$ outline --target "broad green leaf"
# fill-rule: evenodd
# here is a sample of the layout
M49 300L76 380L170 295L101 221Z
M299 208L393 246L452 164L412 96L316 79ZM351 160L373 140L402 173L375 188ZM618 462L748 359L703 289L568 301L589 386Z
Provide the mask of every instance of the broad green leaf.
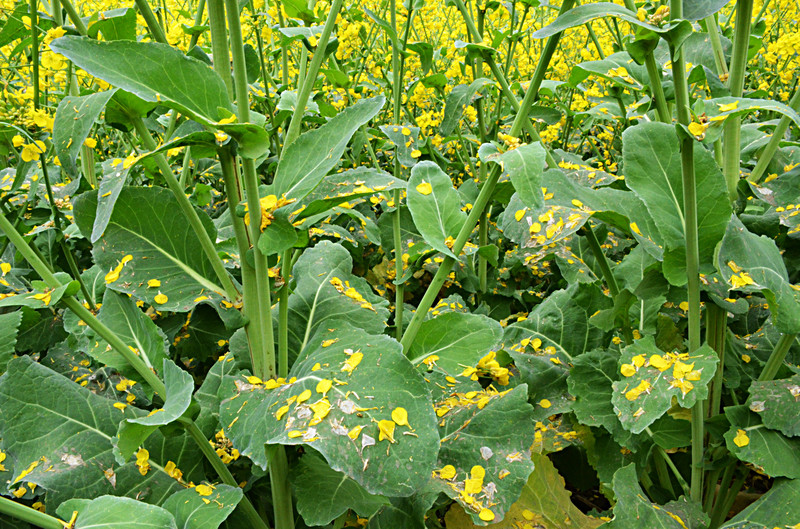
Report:
M760 525L768 528L777 527L790 527L800 521L800 504L797 500L800 495L800 479L792 480L776 480L772 488L757 500L732 518L729 522L722 526L722 529L746 528Z
M538 209L532 209L527 206L518 193L513 194L503 214L502 227L503 233L510 239L526 248L534 248L545 247L563 240L577 232L589 219L593 212L582 207L576 208L573 204L566 207L548 202L554 196L549 192L544 196L545 202L544 208Z
M67 96L62 99L56 110L53 127L53 142L55 150L63 169L74 179L78 177L78 170L75 164L78 153L97 119L117 89L113 89L84 96Z
M421 141L420 134L420 128L400 125L384 125L379 128L394 146L395 155L400 164L405 167L412 167L417 164L417 159L412 156L412 152L425 144Z
M573 67L569 79L571 85L577 86L590 76L595 75L607 80L610 84L617 85L626 89L641 90L648 80L645 68L632 61L629 52L617 52L602 60L581 62Z
M164 44L147 42L115 41L106 42L73 36L65 36L53 41L50 46L52 50L67 57L86 72L111 84L132 93L146 101L157 102L173 107L183 114L207 122L216 122L225 116L221 115L219 109L231 111L232 107L222 80L209 66L198 60L188 57L175 48Z
M405 189L406 185L404 181L393 177L384 171L378 169L363 167L329 175L321 181L317 187L294 207L291 216L293 223L301 220L327 212L333 207L348 202L382 193L388 195L388 191L396 189Z
M55 288L50 288L42 281L37 280L31 281L32 292L25 292L13 293L0 300L0 307L15 307L20 306L35 309L40 309L54 306L59 302L62 297L75 295L79 291L80 287L78 282L70 279L68 274L61 272L57 272L56 277L62 282L62 286Z
M547 456L538 454L532 454L532 460L535 467L528 479L519 498L507 513L502 522L488 525L488 529L503 529L511 527L523 527L527 525L538 526L544 529L560 529L567 527L574 529L593 529L603 524L602 520L583 514L570 500L571 493L566 490L564 479Z
M289 213L284 209L278 209L273 214L273 218L269 225L264 229L258 239L257 247L263 254L267 256L279 254L293 247L297 242L299 238L296 230L289 218Z
M457 501L468 513L474 522L483 525L484 521L500 520L519 497L533 469L530 448L533 441L533 427L532 408L527 402L527 388L524 384L500 393L490 389L454 394L434 404L437 416L441 418L440 426L441 446L434 476L435 487ZM484 519L479 518L482 511Z
M626 429L636 434L640 433L670 409L674 397L683 408L689 408L699 400L705 399L708 394L708 385L714 375L718 361L716 353L708 345L704 345L693 354L683 353L665 353L657 347L652 336L646 336L623 349L619 361L619 369L623 377L613 383L612 402L622 424Z
M542 191L542 175L545 164L545 151L540 143L531 143L506 152L495 159L508 174L515 189L522 202L528 207L537 210L544 206L544 199Z
M147 414L130 405L121 410L114 407L114 401L99 396L23 355L10 362L6 374L0 377L0 407L3 411L0 421L0 429L3 433L3 447L8 456L6 465L13 461L15 480L30 466L32 470L22 478L23 483L32 482L47 490L46 504L51 511L66 499L85 497L92 498L106 494L138 498L149 503L159 504L172 493L184 489L182 485L163 471L164 466L170 459L180 468L186 481L202 479L202 458L198 449L186 435L166 438L159 432L154 433L143 446L149 451L150 469L143 476L133 461L117 466L112 450L112 438L117 432L118 422Z
M469 85L458 85L453 87L446 100L445 104L444 115L440 127L440 135L447 136L453 133L461 118L465 107L471 105L473 97L481 90L488 86L495 86L496 84L493 80L485 78L478 78Z
M730 0L683 0L683 18L691 21L695 21L703 19L715 13L727 4L728 4Z
M339 162L343 152L356 130L375 116L385 103L383 95L373 98L362 100L341 112L319 128L306 132L300 136L285 150L279 163L271 191L278 196L284 195L288 198L301 199L308 195Z
M625 179L628 186L647 206L647 214L654 220L658 233L647 233L652 237L658 235L656 242L664 247L664 275L673 285L680 286L686 283L685 264L685 227L681 159L678 139L673 127L666 124L651 122L629 127L623 134L623 152ZM701 272L711 272L715 247L724 234L730 217L731 209L724 179L711 154L700 144L696 142L694 155L697 193L699 251ZM639 224L641 218L630 218Z
M291 473L291 480L297 501L297 510L308 526L324 526L351 509L361 518L369 518L390 501L386 497L370 494L362 487L344 474L330 468L323 459L312 453L306 453ZM326 501L319 501L323 497Z
M99 184L97 211L89 238L90 242L95 243L102 237L107 227L115 206L117 200L125 184L130 168L126 168L118 164L115 168L112 161L106 161L102 163L103 171L103 177Z
M429 245L448 256L456 258L447 243L448 239L452 241L457 235L462 225L466 222L467 214L461 211L461 203L458 193L454 187L450 178L433 162L426 161L415 165L411 172L407 190L407 203L415 224L420 233Z
M366 529L396 529L401 527L405 529L426 529L425 518L438 496L437 492L426 486L423 491L409 497L397 498L389 498L390 504L381 508L369 521Z
M221 403L220 416L226 435L241 453L263 468L267 466L264 444L307 444L322 454L333 469L344 473L371 493L392 496L409 496L428 480L439 449L436 420L424 380L402 353L399 343L385 336L373 336L360 329L341 324L334 328L323 328L314 336L289 374L292 383L284 383L271 390L260 384L238 383L239 393ZM379 433L379 424L395 426L391 437Z
M604 427L615 439L620 445L628 445L631 441L631 435L622 425L611 402L613 391L612 384L620 378L618 363L618 354L602 349L597 349L576 357L573 361L573 366L569 373L567 381L569 393L576 398L571 408L582 425Z
M745 462L752 464L762 472L771 477L786 477L794 479L800 479L800 438L789 438L779 432L768 429L761 422L761 417L749 410L746 405L726 407L724 411L731 425L731 429L724 434L727 447L736 457Z
M125 187L120 193L104 234L93 248L93 254L98 265L108 272L116 269L127 255L134 257L120 268L118 279L110 282L108 287L121 292L132 294L161 310L186 311L204 299L219 299L221 290L216 284L216 276L192 229L179 212L177 201L168 190L156 187ZM84 235L92 234L97 205L97 191L81 194L73 203L76 223ZM198 211L199 216L212 240L216 237L213 224L206 214ZM161 293L168 299L159 304L155 298ZM148 286L151 280L160 280L160 287Z
M119 8L100 13L99 20L91 24L88 29L88 36L93 39L97 39L98 33L102 34L103 40L107 41L118 40L123 40L136 41L137 12L132 8Z
M800 127L800 114L791 107L778 101L763 99L757 99L730 97L721 97L703 101L704 110L713 125L722 122L728 117L741 116L755 112L772 112L783 115L791 119L796 126Z
M606 526L615 529L634 529L647 527L649 529L684 529L688 527L705 526L708 522L708 517L701 510L699 506L685 499L662 506L651 503L641 488L635 465L628 465L614 473L613 488L617 501L613 509L614 517ZM697 519L701 520L703 524L695 524L691 522Z
M241 488L219 484L214 486L212 494L208 496L200 496L195 489L185 489L173 494L163 503L162 507L174 516L176 523L177 529L217 529L231 513L242 499L243 495Z
M69 521L73 512L77 510L78 516L73 529L151 529L155 527L166 529L177 529L175 519L172 514L163 508L153 505L149 505L131 498L111 496L101 496L92 500L80 499L72 499L65 502L59 507L57 512L60 517Z
M535 406L535 420L541 420L551 415L566 412L572 409L573 399L567 388L567 378L573 359L558 342L552 340L543 334L530 329L523 321L506 327L503 338L503 349L513 358L515 366L519 369L522 382L526 383L529 393L529 399Z
M723 277L733 288L750 292L760 290L767 299L775 327L782 333L800 333L800 296L789 282L788 274L779 249L774 240L764 236L758 236L748 231L738 218L733 216L729 224L718 253L717 265Z
M163 362L163 377L166 388L166 394L164 406L145 417L130 419L127 422L148 426L166 425L180 417L190 405L194 388L194 382L192 376L166 357Z
M200 412L195 422L208 437L219 431L219 410L221 399L219 395L223 386L223 380L234 376L241 368L233 352L229 352L219 358L208 372L202 384L195 394L194 399L200 406ZM231 339L231 351L234 351L235 337L244 335L244 329L235 332ZM244 354L249 356L249 350L245 350ZM245 342L244 347L248 347Z
M760 415L766 427L774 430L778 430L788 437L800 436L800 375L795 375L789 379L766 381L758 381L753 383L750 388L750 395L747 402L750 409Z
M165 335L145 313L126 295L107 289L104 295L102 305L98 314L98 319L122 339L144 362L148 367L160 374L163 363L167 356L169 344ZM115 368L128 377L143 383L142 379L124 357L112 349L107 342L87 327L83 327L88 341L86 352L101 363Z
M553 22L547 26L532 33L531 37L535 39L543 39L567 29L585 24L595 19L610 16L614 16L636 26L662 35L672 41L673 46L678 46L682 40L692 32L691 24L687 21L680 20L675 22L670 22L657 26L638 20L637 14L620 5L606 2L576 6L560 16Z
M495 346L502 337L502 328L498 322L482 315L456 312L446 312L422 323L418 333L407 354L412 364L417 365L427 360L451 375L459 374L467 366L473 366Z
M0 374L4 373L7 364L12 358L15 352L15 347L17 340L17 335L20 324L22 320L22 311L15 311L9 313L0 315Z
M371 334L379 334L384 330L389 313L387 307L389 303L373 293L368 283L362 278L352 275L352 258L346 249L339 245L326 241L322 241L314 247L305 251L297 261L293 269L293 278L300 278L289 298L289 308L288 323L290 357L296 356L314 333L321 327L333 327L336 321L349 323Z

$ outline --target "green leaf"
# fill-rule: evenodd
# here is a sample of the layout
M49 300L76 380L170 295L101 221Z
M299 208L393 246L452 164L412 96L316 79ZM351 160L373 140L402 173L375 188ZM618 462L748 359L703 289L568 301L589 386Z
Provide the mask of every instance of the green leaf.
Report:
M232 107L222 80L209 66L198 60L188 57L175 48L165 44L124 41L100 41L82 37L66 36L55 40L50 45L52 50L67 57L86 72L111 84L132 93L146 101L159 102L206 124L219 121L222 117L219 108L232 111Z
M322 180L318 186L294 207L291 218L294 222L325 213L335 206L365 197L373 196L379 193L389 194L387 192L396 189L405 189L406 185L405 181L395 178L384 171L378 169L363 167L329 175Z
M724 411L731 425L731 429L724 434L727 447L736 457L745 462L755 465L757 469L771 477L788 477L794 479L800 478L800 438L789 438L779 432L767 429L757 414L749 410L747 406L727 406Z
M73 529L105 528L112 529L151 529L155 527L166 529L177 529L175 518L165 509L129 498L112 496L102 496L91 500L83 499L75 499L69 500L60 505L57 512L60 517L66 520L70 519L74 510L79 513Z
M202 479L202 458L197 448L187 436L164 437L160 432L154 433L143 446L149 451L151 469L143 476L133 461L118 467L113 454L111 441L121 420L147 414L131 405L120 411L113 406L113 401L97 395L53 371L23 356L10 361L7 373L0 378L0 405L4 413L0 417L0 429L3 433L3 447L8 456L6 463L13 461L15 478L31 465L35 464L22 481L35 483L48 491L46 503L51 510L67 499L78 497L92 498L106 494L135 497L150 503L161 503L166 496L184 487L163 471L163 466L171 459L182 471L186 481Z
M531 143L506 152L495 159L501 165L508 174L515 189L522 202L528 207L537 210L544 206L544 199L542 191L542 175L545 164L545 151L540 143Z
M91 233L89 237L90 242L94 244L102 237L107 227L115 206L117 200L125 184L130 168L119 167L115 168L112 161L106 161L102 163L103 171L103 177L100 183L98 194L97 212L93 224Z
M352 259L347 250L340 245L326 241L322 241L314 247L305 251L297 261L293 269L293 278L304 278L297 283L289 298L288 328L289 332L289 349L291 357L297 355L309 339L320 327L332 327L336 321L349 323L371 334L378 334L384 331L389 312L387 301L374 294L366 280L352 275ZM359 300L353 292L347 295L345 283L364 299Z
M418 162L415 158L411 156L412 151L425 144L420 141L420 128L400 125L384 125L379 127L393 145L395 150L395 155L400 164L405 167L413 167ZM403 133L408 130L408 134Z
M285 150L279 163L272 188L272 193L289 198L301 199L308 195L339 162L343 152L356 130L375 116L385 103L383 95L373 98L361 100L354 105L345 109L319 128L303 133Z
M705 18L717 12L729 2L729 0L683 0L683 18L690 21L697 21Z
M62 99L56 110L53 127L53 142L55 150L63 169L74 179L79 176L75 162L82 145L88 136L95 122L117 89L113 89L84 96L67 96Z
M231 378L240 370L240 366L232 352L221 357L211 368L194 396L195 401L200 405L200 412L195 422L208 436L219 431L219 410L221 399L219 395L223 390L223 380ZM231 350L234 350L235 337L244 335L243 329L231 336ZM243 353L248 356L249 349Z
M574 66L570 74L569 81L571 85L577 86L590 76L595 75L607 80L609 85L616 85L625 89L642 90L644 84L649 83L645 68L632 61L629 52L617 52L602 60L582 62Z
M447 136L453 133L463 113L465 107L471 104L474 96L484 88L490 86L495 86L496 84L493 80L485 78L480 78L475 80L469 85L457 85L453 87L446 100L444 114L440 127L440 135Z
M387 498L370 494L362 487L344 474L331 469L323 459L312 453L306 453L291 473L291 479L297 502L297 510L308 526L324 526L351 509L361 518L369 518L390 501ZM325 502L319 499L325 497Z
M460 373L465 366L473 366L495 346L502 337L503 332L499 322L483 315L455 312L446 312L423 322L416 337L407 354L412 364L417 365L433 355L439 357L433 361L442 370L453 375Z
M0 374L4 373L7 365L14 355L18 331L22 318L22 311L16 311L0 315Z
M243 495L242 489L222 484L214 485L212 494L202 498L195 489L185 489L173 494L163 503L162 507L174 516L176 523L177 529L218 529L220 525L231 513L242 499Z
M88 29L88 36L93 39L97 39L98 33L102 33L103 40L107 41L118 40L123 40L136 41L136 35L137 15L135 9L131 8L119 8L100 13L99 20L90 25Z
M679 143L673 127L666 124L651 122L629 127L623 134L623 155L625 171L625 180L628 186L645 203L647 213L655 222L657 233L647 233L657 237L656 242L664 247L664 275L673 285L680 286L686 283L685 262L685 242L682 171ZM712 272L714 249L723 236L730 217L731 208L724 179L712 155L700 144L696 142L694 155L697 196L698 220L698 240L701 272ZM640 217L630 219L639 223Z
M258 239L257 247L264 255L268 256L282 253L284 251L293 247L298 242L298 233L289 218L289 213L284 209L278 209L273 214L274 217L270 223L263 231Z
M620 5L607 2L580 5L559 16L556 20L547 26L532 33L531 37L535 39L543 39L567 29L585 24L595 19L607 16L614 16L638 27L661 34L677 47L692 31L691 23L683 20L667 23L660 26L655 26L639 20L637 14Z
M747 403L751 411L758 413L767 428L778 430L788 437L800 436L800 375L795 375L789 379L766 381L755 381L750 388L750 394Z
M699 400L705 399L708 394L708 385L714 375L718 361L716 353L706 344L692 354L666 353L658 349L652 336L646 336L623 349L619 361L620 371L624 377L613 383L612 403L623 426L630 431L638 435L671 408L673 397L683 408L690 408Z
M705 112L715 126L721 126L721 122L728 117L741 116L755 112L772 112L783 115L791 119L796 125L800 127L800 114L789 106L781 102L772 100L729 97L721 97L703 101L703 108ZM726 109L730 107L734 107L729 110Z
M441 417L440 429L441 445L437 466L434 476L434 486L455 500L465 508L475 523L484 524L478 516L482 509L489 509L493 514L495 520L500 520L519 497L534 467L531 458L530 447L533 441L533 429L532 408L527 402L527 389L524 384L504 392L485 390L454 394L435 404L437 416ZM441 470L449 465L455 468L455 476L450 476ZM473 482L467 479L477 479L478 466L485 472L481 479ZM474 501L468 504L463 499L469 495ZM471 492L466 488L474 486Z
M370 520L367 529L394 529L402 527L404 529L427 529L425 519L434 502L438 496L438 492L432 490L426 486L423 491L409 497L397 498L390 498L390 505L382 507Z
M613 509L614 518L607 526L614 529L633 529L645 527L649 529L684 529L696 526L690 521L699 518L704 522L700 526L705 526L708 522L708 517L702 511L700 506L685 499L662 506L651 503L640 486L635 465L629 465L620 469L614 474L613 483L613 488L617 501Z
M407 190L407 203L417 228L427 243L435 249L450 257L457 258L447 245L446 240L450 237L455 238L467 218L467 214L461 211L461 203L458 193L454 187L450 178L434 162L426 161L415 165L411 172Z
M789 282L787 270L775 241L765 236L758 236L748 231L736 216L732 217L718 252L717 265L725 281L735 288L746 292L761 291L768 301L775 327L782 333L792 334L800 332L800 298Z
M92 250L97 264L106 271L114 270L128 254L134 258L123 265L118 279L108 284L109 288L134 295L161 310L184 311L191 309L201 297L219 300L222 289L215 284L216 277L210 262L202 250L199 240L181 214L169 215L165 212L179 212L177 201L168 190L156 187L125 187L120 193L104 234ZM76 223L84 235L92 234L97 206L97 191L81 194L73 203ZM205 212L197 212L212 240L216 238L215 228ZM155 298L160 292L169 298L165 303L156 303ZM159 287L147 286L150 279L157 279L162 283Z
M800 480L776 480L772 488L757 500L735 516L720 529L748 528L752 526L746 524L759 524L767 528L778 527L787 527L800 520L800 503L796 502L800 494Z
M488 525L487 529L500 529L535 524L544 529L560 529L566 527L573 529L593 529L604 523L600 519L585 515L570 500L571 493L566 490L564 479L547 456L538 454L532 454L532 460L535 466L526 483L519 498L507 513L502 522Z
M160 374L163 363L169 351L169 344L165 335L151 319L126 295L107 289L103 297L103 302L97 316L100 321L121 338L123 342L135 351L148 367ZM109 347L108 343L87 327L81 326L85 331L86 352L102 364L113 367L129 378L145 383L124 357Z
M620 445L627 446L631 441L631 435L622 425L611 402L613 391L612 384L620 378L618 366L618 354L602 349L598 349L578 356L573 361L573 366L569 373L567 381L569 392L576 399L571 409L582 425L604 427Z
M403 354L399 343L386 336L373 336L360 329L341 324L333 328L322 328L309 343L288 375L296 381L270 390L261 385L238 383L239 393L221 404L220 416L226 435L241 452L262 468L268 465L264 444L307 444L322 454L333 469L344 473L371 493L392 496L409 496L428 480L439 449L439 439L436 433L436 419L424 380ZM380 439L378 421L392 421L392 412L401 407L407 412L407 425L395 425L392 443L388 438ZM297 403L299 395L310 395L308 400ZM333 385L322 394L320 390L328 383ZM353 432L353 440L347 432Z
M148 426L166 425L176 420L186 411L191 403L192 395L194 388L194 382L192 376L187 372L183 370L170 360L165 358L163 362L163 377L166 388L166 394L164 406L148 416L129 420L127 422Z

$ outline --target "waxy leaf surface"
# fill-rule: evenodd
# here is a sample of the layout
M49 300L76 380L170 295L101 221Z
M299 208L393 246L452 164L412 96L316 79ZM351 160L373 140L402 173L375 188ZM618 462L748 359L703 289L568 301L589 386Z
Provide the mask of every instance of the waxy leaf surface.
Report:
M433 355L439 357L434 362L438 367L452 375L458 374L467 366L472 367L496 345L502 337L502 328L498 322L482 315L457 312L446 312L422 323L417 335L407 355L414 365L418 365Z
M91 500L81 499L72 499L59 506L58 513L64 519L68 521L75 510L79 513L73 529L151 529L157 527L163 529L178 529L173 515L163 508L153 505L149 505L131 498L111 496L106 495Z
M164 503L162 507L173 515L178 529L217 529L231 513L242 499L243 493L240 488L217 483L214 487L212 494L208 496L200 496L195 489L185 489L171 495Z
M744 406L727 406L724 411L731 425L731 429L724 434L727 447L736 457L743 461L757 466L767 475L771 477L788 477L794 479L800 479L800 438L790 438L777 431L768 429L762 424L759 416Z
M750 388L750 396L747 403L751 410L759 414L767 428L780 431L785 435L791 437L800 436L800 375L795 375L789 379L766 381L758 381L753 383Z

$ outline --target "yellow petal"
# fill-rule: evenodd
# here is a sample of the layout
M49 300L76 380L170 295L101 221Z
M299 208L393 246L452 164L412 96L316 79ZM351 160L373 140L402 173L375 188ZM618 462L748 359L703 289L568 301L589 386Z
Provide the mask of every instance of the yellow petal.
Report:
M392 420L398 425L402 425L409 426L408 421L408 415L406 410L401 407L397 407L391 412Z
M423 183L417 185L416 188L417 192L418 192L423 195L430 195L432 191L432 187L430 183L425 182L421 182Z

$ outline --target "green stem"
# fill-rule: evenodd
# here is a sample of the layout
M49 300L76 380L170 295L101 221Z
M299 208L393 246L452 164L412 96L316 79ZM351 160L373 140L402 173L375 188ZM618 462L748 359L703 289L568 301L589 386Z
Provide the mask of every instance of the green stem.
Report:
M306 78L297 97L296 105L286 135L284 142L283 153L290 146L299 135L302 120L308 99L315 83L318 73L323 61L325 52L339 12L343 4L343 0L333 0L330 10L318 42L316 48L313 58L306 75Z
M211 36L211 42L213 58L213 66L214 70L222 79L226 87L229 98L233 99L235 94L230 65L230 58L227 39L225 5L224 0L207 0L207 6L209 18L209 28Z
M135 4L143 18L144 18L153 39L157 42L165 44L168 44L168 42L162 26L158 21L147 0L134 0Z
M479 222L479 246L482 247L487 246L489 242L488 238L489 220L492 208L488 204L486 209L481 216ZM485 294L487 289L488 283L487 273L488 267L488 262L486 258L480 255L479 254L478 267L478 272L480 292ZM485 180L486 174L485 165L481 165L482 180Z
M760 183L760 182L769 164L772 160L786 132L792 121L788 116L784 115L780 120L774 131L770 140L760 155L757 163L755 167L748 178L749 182ZM800 111L800 87L798 87L788 104L793 110Z
M293 253L291 248L285 250L281 258L281 275L284 283L278 292L279 302L278 367L278 377L288 377L289 366L288 353L288 320L289 298L289 279L291 275L292 265L291 258Z
M609 260L603 251L595 234L589 225L585 225L582 230L583 235L585 236L588 243L597 263L600 268L612 298L617 302L620 292L618 284L612 270L611 271ZM632 344L634 340L628 316L626 313L623 317L622 331L627 345Z
M190 202L179 182L175 177L166 159L162 153L153 155L156 163L170 190L178 202L179 207L195 233L205 254L209 261L227 297L232 301L236 301L239 297L239 293L225 267L208 233L202 223L194 207ZM150 151L154 151L157 147L156 143L140 117L130 116L136 131L144 147Z
M286 448L282 445L267 445L265 448L268 454L270 479L274 509L274 520L276 529L293 529L295 525L292 504L292 496L288 481L289 468L286 453Z
M664 123L672 123L672 117L668 107L661 80L662 78L660 69L655 60L652 50L645 55L645 63L648 75L650 81L651 95L656 105L656 109L659 120Z
M59 519L48 515L32 508L16 502L10 499L0 496L0 512L1 512L11 517L34 525L43 529L64 529L66 524Z
M203 454L210 463L221 480L227 485L238 488L238 484L228 468L216 453L214 449L200 429L193 421L182 418L178 420L192 439L193 439ZM250 527L262 529L268 529L268 524L261 518L245 493L242 500L237 507L244 516L247 517L250 523Z
M204 12L206 8L206 0L199 0L196 7L195 16L193 24L196 27L201 25L203 20ZM191 37L187 50L191 50L197 43L201 34L200 32L194 32Z
M706 479L706 485L705 496L703 506L703 511L707 513L711 511L713 507L713 502L719 477L722 471L721 467L710 471Z
M728 74L728 70L722 47L716 14L712 14L705 19L707 29L712 47L717 73L721 76Z
M669 471L659 446L656 446L654 450L658 456L653 458L659 482L664 489L669 493L672 498L676 498L674 489L669 475Z
M776 344L758 379L760 381L768 381L773 379L783 364L785 358L798 335L796 334L783 334Z
M737 0L737 7L736 24L733 44L733 52L731 60L729 79L729 89L732 97L742 97L750 36L751 20L753 5L753 0ZM723 158L724 162L723 170L731 202L735 201L738 195L737 187L740 176L740 141L741 117L733 116L726 119L723 128Z
M706 307L708 320L707 327L707 341L712 348L716 353L719 360L712 385L711 398L707 416L712 417L720 412L721 398L724 383L723 380L725 356L725 342L727 327L727 311L710 301Z
M694 139L687 137L680 140L682 175L687 277L689 353L692 354L701 347L699 262L699 257L696 185L694 167ZM704 422L704 402L700 400L692 407L692 441L691 498L701 503L703 486ZM671 49L673 78L675 87L678 122L683 125L688 126L690 122L688 86L682 49L677 50ZM670 12L673 19L682 18L682 0L670 0Z
M88 30L82 19L80 15L70 0L61 0L61 4L67 13L68 17L73 24L80 35L87 36Z
M61 6L60 0L51 0L51 10L54 22L58 26L63 26L63 14Z
M718 500L723 500L718 502L712 514L711 521L709 527L711 529L715 529L721 525L727 514L731 509L739 492L747 479L749 472L745 471L732 483L731 487L725 490L721 489Z
M38 19L37 0L29 0L29 10L31 29L31 58L32 76L33 98L33 103L34 109L39 109L40 103L40 99L39 78L40 74L39 67L39 54L38 31Z

